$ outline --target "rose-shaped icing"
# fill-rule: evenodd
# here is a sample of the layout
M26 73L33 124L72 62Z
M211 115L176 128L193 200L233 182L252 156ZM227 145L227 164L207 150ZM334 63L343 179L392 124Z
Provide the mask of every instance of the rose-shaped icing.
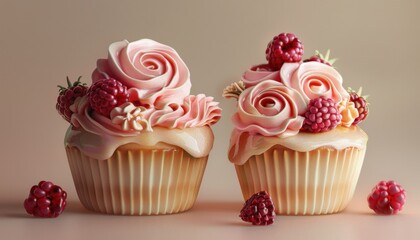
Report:
M285 85L297 90L303 97L307 103L312 99L324 96L333 99L336 103L340 103L345 98L349 98L349 94L342 86L343 81L341 76L333 67L317 62L306 62L302 63L285 63L280 70L280 74L282 81Z
M133 103L127 102L118 107L114 108L110 114L111 118L111 122L115 124L120 126L122 130L127 131L135 130L138 131L144 130L148 131L152 131L151 127L147 119L147 109L143 107L136 107Z
M218 106L217 102L213 101L213 97L207 97L203 94L196 95L198 96L191 95L184 98L183 104L171 103L167 103L162 109L152 112L149 118L149 122L153 127L156 126L170 128L180 128L180 129L184 128L199 127L216 123L220 119L221 115L221 110Z
M246 88L253 86L264 80L272 80L281 81L279 71L272 71L268 65L269 64L259 64L261 65L257 65L253 66L246 71L242 76L242 80L244 83Z
M252 87L248 88L239 96L238 103L238 111L234 114L232 119L236 129L252 133L258 133L265 136L269 136L288 137L297 134L302 126L304 119L301 115L306 111L307 106L301 95L295 90L290 88L279 82L272 80L265 80Z
M189 95L191 86L189 70L176 51L170 47L149 39L144 39L134 42L123 41L112 43L109 47L108 59L99 59L97 62L97 67L92 75L93 83L105 77L111 77L116 79L128 87L130 95L130 102L135 102L147 106L163 104L169 99L173 102L178 100L180 103L184 97Z
M342 125L346 127L350 127L357 117L359 117L359 113L356 107L355 106L354 102L350 101L348 100L350 99L343 99L343 101L338 105L338 109L342 117L341 124Z

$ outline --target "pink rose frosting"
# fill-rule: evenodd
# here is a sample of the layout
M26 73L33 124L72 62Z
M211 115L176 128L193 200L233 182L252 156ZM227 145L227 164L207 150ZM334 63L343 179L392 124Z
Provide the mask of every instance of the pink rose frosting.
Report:
M133 42L123 41L112 43L109 47L108 59L99 59L97 62L97 67L92 75L93 83L101 79L111 77L116 79L128 87L130 95L130 102L138 102L144 106L159 105L166 103L168 99L181 102L183 98L189 95L191 86L189 70L186 65L175 50L170 47L149 39L144 39Z
M218 106L217 102L213 101L213 97L207 97L203 94L196 95L198 96L191 95L184 98L183 104L171 103L167 103L162 109L152 112L149 118L149 121L152 126L156 126L170 128L185 128L198 127L208 125L215 123L220 119L221 115L221 110Z
M300 93L307 103L312 99L323 96L333 99L336 103L340 103L345 98L349 98L349 94L342 86L343 81L341 76L333 67L317 62L306 62L302 63L285 63L280 70L280 74L282 81L285 85L297 90Z
M298 133L303 123L304 119L301 115L306 111L307 105L299 93L295 90L286 86L279 82L272 80L265 80L252 87L245 89L239 97L238 102L238 111L234 114L232 119L236 129L253 133L258 133L265 136L277 136L281 138L292 136Z
M153 127L162 127L172 129L176 128L181 129L206 126L209 126L217 122L221 116L221 109L218 102L213 101L213 97L206 97L203 93L196 96L191 95L184 98L183 103L179 104L174 102L168 103L160 109L136 107L131 103L127 103L114 109L111 113L111 119L97 113L92 110L86 96L80 98L71 106L73 113L71 119L71 124L77 128L82 128L89 132L99 135L108 135L124 137L136 136L145 131L153 131Z
M268 79L279 81L281 81L279 71L272 71L268 65L269 64L259 64L261 65L257 65L253 66L246 71L242 76L242 80L244 83L246 88L253 86L264 80L270 80Z

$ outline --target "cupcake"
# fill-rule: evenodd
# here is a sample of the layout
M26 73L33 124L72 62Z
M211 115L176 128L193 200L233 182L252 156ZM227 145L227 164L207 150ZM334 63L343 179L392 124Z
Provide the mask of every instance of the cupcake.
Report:
M56 107L59 112L70 124L65 136L64 144L77 193L82 204L88 209L101 213L127 215L154 215L178 213L190 209L196 200L210 151L213 145L213 133L210 126L218 121L221 115L221 110L213 99L202 94L190 95L191 82L189 70L176 51L170 47L148 39L132 42L124 41L112 43L108 50L108 58L97 60L97 66L92 75L92 83L89 87L79 81L72 83L67 79L68 87L61 87Z
M227 87L224 91L224 97L237 99L237 109L232 118L234 126L231 136L228 154L229 159L235 166L244 199L247 199L255 193L265 190L271 195L278 215L316 215L340 212L348 205L354 193L365 155L367 140L367 135L358 125L368 115L368 105L361 93L344 89L342 76L331 64L335 61L329 59L329 52L324 56L318 52L302 62L303 44L293 33L283 33L273 38L268 45L266 52L267 63L253 66L243 74L242 80Z

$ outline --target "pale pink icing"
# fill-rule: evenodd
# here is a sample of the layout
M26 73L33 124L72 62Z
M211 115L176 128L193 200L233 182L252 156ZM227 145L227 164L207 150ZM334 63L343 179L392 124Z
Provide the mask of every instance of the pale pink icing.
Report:
M210 125L216 122L220 119L221 115L221 110L218 106L218 103L213 101L213 97L206 97L203 93L196 96L192 95L185 97L182 105L175 103L169 103L165 105L162 109L152 112L149 118L149 122L150 122L152 126L158 126L170 128L188 128L200 126Z
M217 122L221 116L221 110L213 98L200 94L196 96L189 95L191 86L189 70L175 50L170 47L148 39L144 39L130 43L126 41L117 42L110 45L108 59L99 59L95 70L92 75L93 82L112 77L128 87L129 101L113 109L108 117L95 112L90 106L88 96L78 97L70 108L73 113L71 117L71 126L66 135L65 144L77 147L85 154L94 158L101 159L109 158L119 146L130 143L134 143L147 148L165 148L177 146L185 150L194 157L203 157L208 155L213 143L213 134L209 126Z
M114 109L111 113L111 119L98 114L91 109L86 96L79 98L71 107L74 113L72 114L71 121L72 125L78 128L81 127L87 131L99 135L108 135L128 137L143 134L144 131L152 131L156 127L163 127L171 129L176 128L180 129L200 127L208 125L209 126L217 122L221 116L221 110L218 105L218 102L213 101L213 97L206 97L203 93L196 96L192 95L185 97L182 104L174 103L165 104L162 109L145 108L141 107L141 111L135 113L136 108L132 103L127 103ZM135 128L132 121L137 121L141 128L140 130Z
M242 80L244 83L246 88L253 86L264 80L269 80L269 79L278 81L280 82L281 81L280 76L280 72L278 71L271 71L269 66L267 65L269 64L259 64L261 65L256 65L249 68L242 76Z
M349 98L349 94L342 86L343 81L341 75L332 67L322 63L316 62L305 62L303 63L285 63L280 70L280 74L282 81L285 85L295 89L301 94L307 103L312 99L323 96L333 99L336 103L340 103L345 98Z
M231 162L237 165L243 165L251 156L259 155L265 152L275 145L280 145L289 149L301 152L305 152L324 147L333 148L339 150L349 147L356 147L362 149L366 147L368 138L366 133L357 126L352 126L348 128L340 126L328 132L312 134L312 133L301 132L296 135L285 138L263 136L259 134L254 134L236 129L234 129L231 136L228 157Z
M265 136L276 136L281 138L291 136L297 134L302 126L304 119L301 115L306 111L307 105L300 95L296 90L286 87L282 83L272 80L265 80L252 87L245 89L238 98L238 111L234 114L232 119L236 129L254 134L258 133Z
M101 136L109 135L126 137L131 136L136 136L140 134L140 131L130 130L129 131L125 130L119 125L112 123L112 120L108 118L94 112L91 108L89 104L87 96L85 96L78 99L71 107L72 111L74 112L71 117L71 123L74 127L78 128L82 128L88 132Z
M112 43L109 47L109 54L107 59L99 59L97 62L97 67L92 75L93 83L101 79L111 77L116 79L128 87L130 95L130 102L139 102L145 106L166 104L167 100L180 103L184 97L189 95L191 86L189 70L176 51L172 48L149 39L144 39L133 42L123 41Z

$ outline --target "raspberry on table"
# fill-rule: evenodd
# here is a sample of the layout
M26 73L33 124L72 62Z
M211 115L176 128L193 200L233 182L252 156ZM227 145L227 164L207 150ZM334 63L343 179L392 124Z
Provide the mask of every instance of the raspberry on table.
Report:
M245 203L241 211L239 216L243 221L250 222L254 225L270 225L274 223L275 209L271 198L265 190L260 192L256 193L249 198Z
M322 96L321 97L310 100L307 110L304 115L305 119L301 130L314 133L323 132L329 131L335 128L341 121L341 116L338 110L337 105L333 99Z
M97 112L102 115L106 117L110 117L110 113L114 108L119 106L128 101L129 97L129 94L127 90L127 87L120 82L114 79L110 78L108 79L103 79L96 82L92 84L92 85L88 90L88 96L89 102L92 108Z
M24 207L28 214L38 217L50 218L57 217L63 212L67 204L66 200L67 198L67 194L59 185L55 185L51 182L47 181L40 181L38 185L34 185L31 189L28 198L24 202Z
M275 70L280 69L284 62L300 62L302 58L304 52L302 43L294 34L290 33L281 33L273 38L268 45L266 51L266 58L269 63L270 67Z
M356 118L352 124L355 125L356 125L364 120L368 116L369 112L368 101L367 103L366 97L361 96L361 87L357 93L354 91L350 89L349 88L350 101L354 103L355 107L358 111L359 112L359 116Z
M402 210L402 208L406 201L406 193L404 189L398 184L394 181L381 181L373 188L371 193L369 194L367 199L368 201L369 207L373 210L378 214L388 215L395 214Z
M73 83L72 84L68 77L67 78L67 87L64 87L59 85L57 86L61 89L59 91L59 95L57 99L56 108L59 113L66 121L70 122L71 118L71 116L73 113L70 109L70 107L78 97L81 97L87 94L87 88L85 83L81 83L80 78L81 80L81 77L77 78L79 79Z

